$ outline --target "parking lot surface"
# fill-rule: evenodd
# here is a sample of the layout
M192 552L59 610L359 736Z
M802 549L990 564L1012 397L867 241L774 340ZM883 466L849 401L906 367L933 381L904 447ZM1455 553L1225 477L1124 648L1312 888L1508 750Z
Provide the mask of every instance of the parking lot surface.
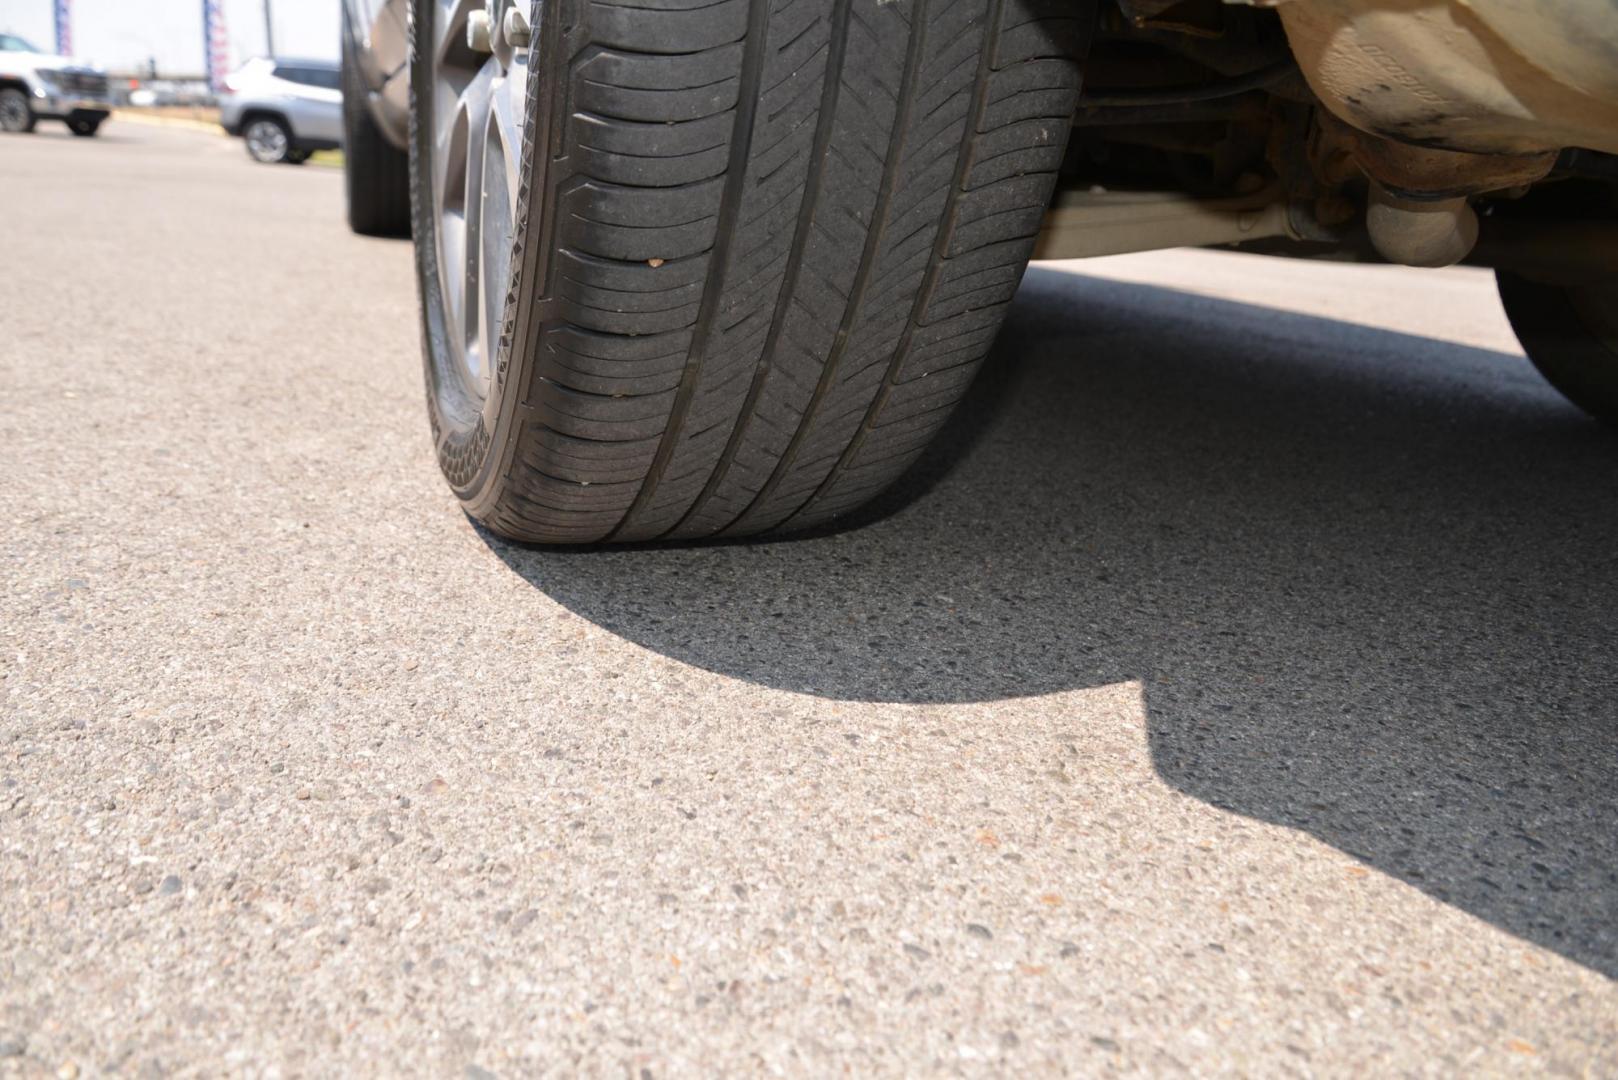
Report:
M882 1074L1602 1074L1618 1073L1618 544L1618 443L1542 384L1515 347L1484 272L1413 273L1184 252L1032 270L986 376L936 452L857 527L790 542L587 552L512 547L470 524L438 478L424 417L410 246L347 234L338 171L256 166L226 139L115 122L95 141L46 130L0 143L7 281L0 312L0 1073L533 1075Z

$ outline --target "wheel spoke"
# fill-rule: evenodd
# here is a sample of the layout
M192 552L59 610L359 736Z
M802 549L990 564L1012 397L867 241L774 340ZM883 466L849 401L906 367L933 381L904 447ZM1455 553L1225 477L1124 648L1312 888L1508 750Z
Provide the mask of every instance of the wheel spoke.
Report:
M445 336L469 391L480 397L488 395L488 380L502 325L508 282L527 86L527 53L499 43L493 52L476 52L466 44L466 26L471 13L485 11L485 0L432 0L429 62L434 66L429 100L432 161L430 167L439 286L443 307Z
M526 64L519 61L492 85L490 106L485 131L479 218L479 275L483 300L479 331L479 350L487 369L493 362L504 323L505 305L509 286L512 239L516 214L515 196L518 189L518 172L522 134L521 121L527 74Z
M432 46L433 50L432 56L441 74L446 66L459 66L465 63L465 58L462 54L469 52L466 43L466 23L471 12L484 9L484 0L435 0L435 22Z
M509 195L511 213L515 215L515 199L519 186L518 171L520 167L529 73L526 54L519 54L494 89L491 102L491 109L505 151L503 157L506 173L506 189Z

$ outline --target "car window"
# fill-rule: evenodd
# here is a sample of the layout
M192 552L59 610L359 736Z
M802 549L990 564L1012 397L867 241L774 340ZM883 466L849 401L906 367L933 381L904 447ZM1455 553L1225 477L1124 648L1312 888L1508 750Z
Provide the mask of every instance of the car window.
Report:
M29 52L40 52L28 42L14 35L0 34L0 51Z
M277 64L274 73L279 78L304 85L333 89L339 88L339 74L336 70L311 66Z

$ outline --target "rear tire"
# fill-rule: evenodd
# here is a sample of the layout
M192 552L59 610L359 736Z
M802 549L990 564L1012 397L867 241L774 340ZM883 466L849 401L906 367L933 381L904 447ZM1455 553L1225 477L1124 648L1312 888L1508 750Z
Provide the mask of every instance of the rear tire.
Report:
M1618 287L1609 284L1577 287L1548 284L1503 271L1497 273L1497 285L1508 317L1528 357L1551 384L1576 405L1605 424L1618 425Z
M13 87L0 89L0 130L9 133L29 133L35 129L37 118L33 111L27 93Z
M534 34L509 274L477 308L500 313L481 391L460 368L454 341L468 339L442 272L468 262L441 255L434 157L456 138L432 111L436 56L467 64L458 29L437 26L450 0L416 0L412 85L412 198L425 323L430 414L441 468L468 511L501 535L529 542L580 543L731 536L806 529L852 511L895 480L921 452L971 382L1019 284L1062 160L1094 9L1081 0L650 0L542 5Z
M342 50L343 113L345 137L345 178L348 220L353 232L373 236L408 236L410 231L409 164L408 155L388 141L365 104L368 93L356 59L356 48L345 5Z
M97 134L102 122L102 118L70 117L67 121L67 125L72 134L79 137L92 137Z

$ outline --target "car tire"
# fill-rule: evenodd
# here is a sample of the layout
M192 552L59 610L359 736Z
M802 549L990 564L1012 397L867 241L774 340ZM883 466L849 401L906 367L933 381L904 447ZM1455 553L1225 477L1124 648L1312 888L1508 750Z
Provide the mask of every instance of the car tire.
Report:
M454 219L448 201L458 118L433 114L436 67L467 60L460 27L434 21L455 3L416 0L412 54L412 199L424 323L430 417L441 469L468 512L497 533L521 541L566 544L751 535L819 526L862 505L910 466L968 387L995 335L1031 254L1064 152L1094 8L1065 0L718 0L536 5L520 156L510 197L510 271L503 276L487 213L503 214L506 179L498 167L481 185L480 260L477 314L455 299ZM457 353L456 338L479 341L479 373Z
M1506 314L1529 359L1551 384L1575 405L1607 424L1618 425L1618 288L1610 283L1585 286L1570 286L1547 283L1499 270L1497 284Z
M28 96L24 91L11 87L0 89L0 130L9 133L27 133L34 131L38 118L33 111Z
M72 135L80 137L94 137L98 132L102 122L101 118L71 117L67 120L67 125Z
M256 116L245 122L242 132L244 144L250 157L262 164L278 164L288 162L294 154L291 131L283 121L271 116Z
M366 105L367 91L357 60L357 48L345 5L341 63L345 144L345 180L348 222L352 231L361 235L395 237L410 235L409 170L408 155L388 141Z
M288 152L284 160L287 165L302 165L306 163L312 155L312 151L300 149L295 149Z

